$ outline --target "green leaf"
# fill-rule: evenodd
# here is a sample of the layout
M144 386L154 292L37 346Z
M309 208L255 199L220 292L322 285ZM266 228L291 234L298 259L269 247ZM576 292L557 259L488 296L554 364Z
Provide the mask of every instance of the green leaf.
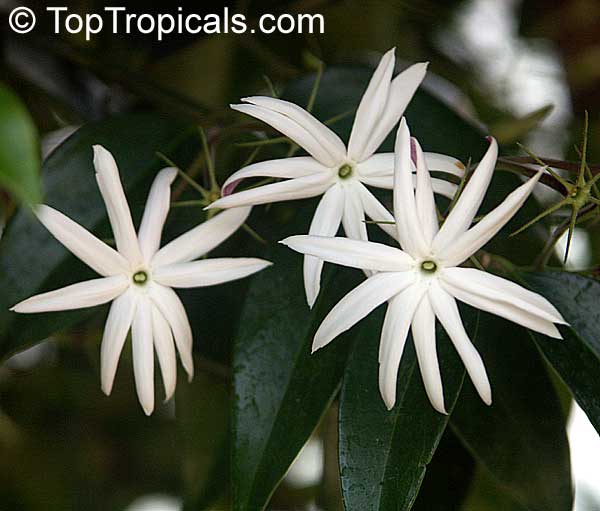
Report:
M156 150L170 154L182 148L190 139L188 127L174 120L149 114L134 114L84 126L57 148L44 163L44 180L46 201L85 227L95 232L101 237L113 237L108 226L106 211L94 178L92 144L102 144L113 153L121 171L121 178L135 217L140 212L148 189L149 182L164 164L156 156ZM14 304L37 293L61 287L86 278L94 278L94 273L77 260L45 230L28 209L23 209L12 218L0 247L0 359L45 338L57 330L74 324L89 314L92 309L43 314L20 315L7 310Z
M531 511L570 511L572 507L572 493L568 442L565 427L565 419L557 396L538 351L525 330L517 325L482 312L479 326L478 349L485 363L492 386L493 404L487 407L472 389L465 388L451 416L451 425L478 462L482 464L509 495Z
M575 274L563 272L546 272L542 273L527 274L526 279L533 289L547 298L555 305L569 323L570 327L559 327L564 339L560 340L549 339L537 334L534 335L538 347L563 381L568 386L579 405L585 412L596 429L600 434L600 335L600 317L597 312L600 301L600 282L594 279Z
M274 263L273 267L256 275L250 284L234 347L233 463L232 473L234 510L263 510L271 495L301 448L317 425L339 388L350 345L344 335L329 346L311 356L312 338L319 323L340 297L360 280L360 272L329 267L323 277L323 288L331 291L322 293L312 311L308 308L303 290L302 257L286 247L273 243L263 256ZM313 201L296 210L295 218L276 229L276 239L308 230L308 214L314 210ZM271 213L276 216L278 208L272 208Z
M15 94L6 86L0 83L0 185L6 188L20 200L30 204L38 203L40 199L40 151L37 130L26 108Z
M356 342L345 374L340 401L339 438L340 470L346 511L363 511L408 510L412 507L430 462L448 422L448 416L433 410L425 392L411 336L407 342L399 369L396 405L390 412L386 408L378 390L378 364L379 334L382 323L382 315L378 314L372 324ZM443 329L437 328L438 356L443 378L446 407L451 411L459 394L465 373L463 365ZM474 315L470 310L462 314L466 327L474 323Z

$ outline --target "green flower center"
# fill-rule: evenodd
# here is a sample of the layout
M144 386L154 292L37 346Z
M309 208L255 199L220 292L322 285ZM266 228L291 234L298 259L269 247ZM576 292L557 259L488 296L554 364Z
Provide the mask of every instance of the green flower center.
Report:
M351 176L353 172L353 170L352 166L348 164L343 164L338 170L338 176L343 179L345 179Z
M421 270L427 273L432 273L436 271L437 269L437 265L435 262L431 261L423 261L421 264Z
M133 275L132 279L135 284L140 285L144 285L148 280L148 275L145 271L141 270L133 274Z

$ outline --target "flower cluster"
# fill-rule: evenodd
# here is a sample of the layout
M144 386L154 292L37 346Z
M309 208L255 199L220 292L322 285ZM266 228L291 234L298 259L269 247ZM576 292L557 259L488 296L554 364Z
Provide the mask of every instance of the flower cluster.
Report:
M96 175L115 237L116 249L111 248L72 220L46 205L35 210L40 221L63 245L103 277L33 297L14 306L13 311L25 313L82 308L113 301L106 324L101 349L101 388L109 395L126 337L131 328L136 388L141 405L148 415L154 410L154 350L158 359L168 400L176 386L176 349L190 379L193 373L192 333L183 305L172 288L208 286L246 277L270 265L267 261L251 258L198 259L234 233L245 221L254 205L321 196L307 235L292 236L281 242L304 255L304 279L307 304L312 307L319 293L321 271L325 261L363 270L368 278L333 307L314 335L313 351L323 347L383 303L388 302L379 349L379 387L387 408L394 407L398 369L410 329L426 391L435 410L446 413L436 346L436 317L449 335L483 401L491 404L492 395L484 364L464 329L456 300L497 315L551 337L561 338L556 325L566 323L560 313L544 298L512 282L474 268L460 267L505 225L527 199L540 177L540 172L509 194L501 204L472 225L492 178L498 152L496 141L490 137L488 150L458 197L456 183L429 175L431 170L464 178L465 167L453 157L422 151L401 115L425 76L426 64L415 64L392 79L395 63L393 48L383 56L358 106L348 145L307 111L294 104L270 97L250 97L232 108L266 122L305 150L310 155L253 163L236 172L223 184L222 197L208 207L224 211L160 248L161 234L170 206L170 187L178 172L172 168L163 169L154 181L139 230L135 231L115 161L105 148L94 146ZM365 220L367 216L399 243L399 248L369 241ZM440 227L434 193L453 199L453 207ZM393 190L393 213L389 212L367 187ZM236 192L239 182L256 176L283 180ZM394 153L375 153L400 120ZM336 237L341 224L346 237Z

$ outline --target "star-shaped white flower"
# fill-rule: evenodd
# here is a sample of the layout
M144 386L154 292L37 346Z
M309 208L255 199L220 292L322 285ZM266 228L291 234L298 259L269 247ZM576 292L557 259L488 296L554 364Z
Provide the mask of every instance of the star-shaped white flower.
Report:
M554 323L567 324L562 316L548 300L512 282L477 269L458 266L489 241L510 219L522 205L539 179L539 173L508 195L502 203L471 227L472 222L488 188L497 158L497 143L490 137L490 146L441 228L438 224L431 180L422 151L416 141L412 140L412 150L416 163L417 183L415 193L411 186L412 166L410 133L404 119L397 134L394 191L394 213L400 249L378 243L342 238L311 236L293 236L281 242L297 251L339 264L377 272L343 298L326 317L315 334L313 351L323 347L383 303L389 301L381 336L379 355L379 389L386 405L390 410L395 403L397 371L410 327L425 388L433 407L441 413L445 413L443 390L436 352L435 321L437 317L452 341L483 401L489 405L493 396L484 365L466 332L459 314L456 300L497 315L554 338L562 338Z
M210 208L227 208L322 196L308 232L313 235L334 236L342 223L346 236L355 239L367 239L365 214L373 220L390 221L391 215L364 185L392 190L394 158L393 153L374 154L398 121L425 75L427 64L421 63L413 65L392 80L395 58L393 48L384 55L374 73L358 107L347 148L337 135L308 112L293 103L268 97L252 97L242 99L248 104L232 105L234 109L259 119L273 127L307 151L311 155L259 162L241 169L229 177L223 187L223 197L211 204ZM318 295L323 261L308 255L304 261L304 280L308 303L312 307ZM461 176L465 168L459 160L435 153L427 153L425 157L430 169ZM287 179L281 182L261 186L233 194L234 189L241 180L260 176ZM458 187L448 181L435 178L432 182L434 191L451 198ZM393 226L382 224L383 229L393 235Z
M32 313L78 309L112 302L101 345L101 388L107 395L111 392L118 362L128 333L131 327L134 373L138 398L146 414L151 414L154 408L154 348L158 358L167 400L172 396L176 385L176 346L183 366L191 380L193 375L192 332L184 306L172 288L184 288L210 286L246 277L268 266L270 262L253 258L219 258L193 261L214 248L234 233L245 221L250 211L249 207L234 209L221 213L175 239L159 250L162 231L170 206L170 186L178 172L173 168L162 169L153 182L139 230L136 234L116 163L111 154L101 146L94 146L94 161L97 182L106 206L115 239L117 250L104 243L83 227L51 207L42 204L36 210L37 217L59 242L103 277L31 297L14 306L11 310L21 313Z

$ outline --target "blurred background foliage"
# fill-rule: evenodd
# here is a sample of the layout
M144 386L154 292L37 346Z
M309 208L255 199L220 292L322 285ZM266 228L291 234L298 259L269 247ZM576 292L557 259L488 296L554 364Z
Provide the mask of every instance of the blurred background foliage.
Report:
M183 125L224 126L234 117L226 105L254 92L266 92L265 75L280 92L291 82L288 95L305 98L315 75L303 85L303 76L313 73L319 60L327 66L372 65L381 53L395 45L400 66L423 60L431 62L425 87L464 118L497 136L507 152L517 152L515 142L521 141L541 156L577 161L574 144L580 142L584 109L590 112L588 161L600 161L600 4L595 0L456 0L444 1L324 0L274 1L242 0L238 2L186 2L170 3L122 2L130 12L175 12L177 5L187 12L220 13L225 5L255 21L263 12L320 13L325 17L325 34L168 36L162 42L140 34L115 37L106 31L88 42L80 35L55 36L43 2L27 2L38 14L39 27L27 36L10 33L6 18L14 3L2 2L2 81L10 88L0 94L0 110L6 115L9 100L14 115L21 115L19 135L5 132L6 117L1 117L0 164L8 169L17 156L34 176L40 163L32 149L40 138L44 156L76 127L124 113L158 111L165 120L160 130L147 126L157 141L144 147L142 132L131 134L131 146L120 150L132 168L137 160L131 156L142 147L150 156L174 117ZM229 509L231 338L238 327L224 311L242 308L238 302L247 284L242 282L205 291L190 292L186 302L198 300L193 320L202 336L196 360L199 369L193 383L179 382L175 399L146 419L136 402L129 351L125 351L110 400L99 391L98 346L104 315L96 311L74 324L59 316L51 330L62 324L60 333L0 365L0 510L89 510L168 511L180 509ZM463 446L452 427L445 432L413 509L479 511L496 509L523 511L522 501L503 491ZM273 496L270 510L315 509L341 510L337 452L337 409L334 403ZM600 261L598 228L577 229L568 268L595 269ZM598 465L578 472L576 511L600 510ZM222 177L241 166L249 151L227 150L233 138L208 131ZM0 203L4 220L13 216L16 199L38 200L35 180L13 186L5 181ZM170 220L179 232L200 220L200 209L176 209ZM261 251L260 243L242 231L220 251L242 246L246 255ZM193 166L199 146L197 135L191 134L185 150L177 152L180 166ZM573 443L575 433L588 446L584 414L577 412L580 422L570 428L572 457L586 451ZM68 3L71 10L80 13L100 11L104 4L91 0ZM134 213L140 209L147 187L147 182L131 183ZM57 274L74 278L85 270L69 262ZM452 126L422 126L434 141ZM292 213L276 206L271 212L283 226ZM110 236L107 226L96 226L98 219L91 216L83 219ZM41 253L26 254L22 255L34 266ZM529 263L538 247L531 246L523 264ZM332 112L325 98L316 107ZM28 332L26 318L15 331ZM18 148L13 143L26 139L28 147ZM277 155L277 149L268 149L260 156ZM53 276L45 285L58 282L64 277ZM62 163L49 160L46 169ZM344 112L342 103L332 111ZM0 268L9 274L10 264Z

